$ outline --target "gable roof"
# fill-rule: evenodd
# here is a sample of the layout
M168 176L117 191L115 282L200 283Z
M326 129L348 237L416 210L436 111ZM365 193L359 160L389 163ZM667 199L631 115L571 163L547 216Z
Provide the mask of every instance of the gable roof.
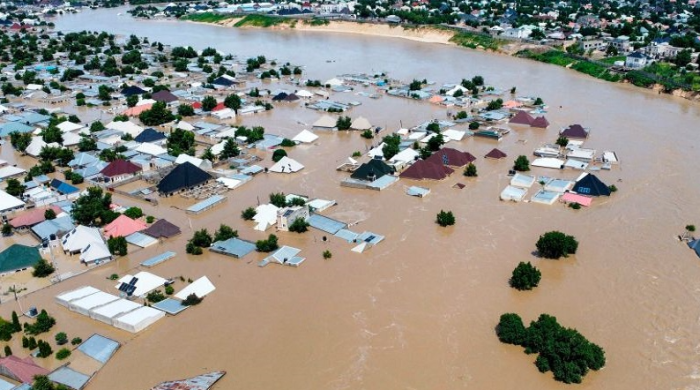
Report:
M147 128L133 139L135 142L145 143L159 141L167 138L163 132L159 132L152 128Z
M28 357L21 359L13 355L11 355L0 359L0 365L8 377L23 383L27 383L31 384L33 381L35 376L40 375L47 375L49 371L35 364L31 357Z
M78 225L72 231L68 233L62 238L61 243L62 247L65 251L74 252L82 251L93 242L104 243L103 239L98 228L88 227L82 225Z
M164 193L172 193L182 189L189 188L199 185L211 179L213 177L208 173L189 162L185 162L177 166L160 181L157 187L159 192Z
M588 130L587 130L578 124L573 124L568 127L560 132L560 135L564 136L568 138L581 138L583 139L588 138L589 134Z
M368 162L363 164L356 170L352 173L351 178L361 180L368 180L372 181L381 178L382 176L394 173L394 168L380 160L373 159Z
M281 101L288 97L288 94L284 92L281 92L272 98L272 101Z
M295 160L285 156L276 163L271 167L270 166L269 171L279 173L294 173L299 171L305 167L302 164Z
M455 171L454 170L446 166L429 162L425 160L419 160L412 165L400 174L400 177L415 180L442 180L446 178Z
M592 196L610 196L611 192L608 186L597 178L595 175L589 173L578 181L577 181L572 190L573 191L579 194L587 195Z
M512 124L531 125L534 119L530 114L524 111L520 110L509 120L509 123Z
M695 252L700 258L700 239L698 239L688 242L688 244L689 248L690 248L695 251Z
M530 127L543 128L547 128L550 124L547 119L543 116L542 116L535 118L530 125L532 126Z
M139 95L146 93L146 91L137 86L129 86L121 90L122 95L126 96Z
M488 153L483 157L493 159L499 159L506 158L507 154L503 152L496 148L494 148Z
M14 244L9 247L0 253L0 273L9 272L19 269L34 266L41 258L38 248L27 246L20 244Z
M181 233L181 229L177 226L164 219L160 219L141 232L145 234L155 238L168 238L172 237Z
M122 214L109 224L104 227L105 237L116 237L120 236L125 237L134 233L142 230L146 228L146 224L142 221L132 219L127 216Z
M108 177L112 177L127 174L133 174L142 170L141 167L129 161L122 159L118 159L113 161L103 169L100 173L104 176Z
M460 151L452 148L442 148L429 157L426 161L436 164L457 167L461 167L466 165L476 160L476 157L467 152Z
M62 212L60 208L56 206L52 206L45 208L37 208L30 210L24 212L16 216L10 221L10 225L16 228L35 225L45 220L44 214L48 209L52 209L56 214L60 214Z
M50 181L50 186L60 193L65 195L74 193L79 191L80 190L76 187L60 180L56 179L52 179L51 183Z
M165 90L161 90L153 94L151 98L156 101L161 102L170 103L178 100L178 97L169 91Z

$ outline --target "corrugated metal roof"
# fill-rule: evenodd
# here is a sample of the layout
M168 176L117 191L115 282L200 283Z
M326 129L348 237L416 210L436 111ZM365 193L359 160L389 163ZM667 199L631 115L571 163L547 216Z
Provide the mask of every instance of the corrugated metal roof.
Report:
M79 350L88 356L104 364L109 360L120 346L118 342L98 334L94 334L79 346L78 349Z
M328 217L317 214L311 214L308 221L311 227L321 230L330 234L335 234L342 229L346 228L347 224L343 222L332 219Z

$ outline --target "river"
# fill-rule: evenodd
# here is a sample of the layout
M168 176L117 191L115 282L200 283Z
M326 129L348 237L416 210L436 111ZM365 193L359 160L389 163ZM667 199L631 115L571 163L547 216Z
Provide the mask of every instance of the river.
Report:
M517 312L528 322L542 313L554 314L564 326L574 327L607 351L608 364L602 371L588 374L580 389L700 389L700 264L697 257L675 238L687 223L700 224L700 182L697 178L700 107L683 100L627 86L607 83L554 66L450 46L357 35L288 31L242 30L170 21L145 21L117 15L125 8L88 11L55 19L57 29L64 31L91 30L142 36L171 45L209 46L241 56L261 55L304 65L308 77L322 80L347 72L389 71L392 78L455 82L478 74L501 88L517 87L520 94L540 96L550 105L548 131L518 130L496 145L509 154L508 161L490 161L480 158L497 144L480 139L468 139L458 146L478 156L479 179L466 181L459 173L444 182L427 184L433 191L425 200L404 196L404 181L380 193L341 188L338 183L345 175L332 169L355 150L364 150L368 143L356 134L322 134L318 145L296 147L290 154L308 167L292 177L263 176L229 194L226 204L192 219L170 210L179 200L165 199L157 209L145 207L145 212L177 222L185 232L177 239L119 260L115 264L27 296L24 304L46 307L72 335L99 332L121 340L125 345L89 385L89 389L146 389L158 382L223 369L229 373L215 389L559 389L570 388L537 371L533 359L520 348L499 343L493 331L501 313ZM250 259L236 260L217 255L184 256L184 243L192 234L186 226L214 228L224 221L240 231L243 238L258 239L264 237L239 218L242 209L278 190L338 200L339 205L328 213L345 221L362 221L358 227L387 235L385 241L364 255L349 252L350 245L336 240L323 244L317 231L305 235L281 234L281 242L302 248L307 260L299 269L270 266L260 269ZM67 311L51 302L55 294L87 283L107 290L113 287L104 278L113 272L122 274L149 256L172 248L179 256L153 270L163 276L209 277L218 288L201 305L164 320L135 337ZM529 155L537 144L555 139L557 130L575 122L592 129L588 147L618 152L623 164L598 176L621 190L609 199L597 199L590 210L573 211L560 205L512 204L498 201L512 156ZM376 101L367 99L351 113L391 129L446 115L444 108L388 97ZM578 255L557 262L533 258L534 244L541 233L557 229L576 236L581 242ZM269 114L243 119L246 125L260 124L285 135L293 135L319 116L310 110L279 107ZM532 292L518 292L508 287L509 272L521 261L531 261L543 271L542 285ZM455 227L443 230L432 221L440 209L452 210L458 218ZM535 173L573 178L577 173L535 169ZM327 246L333 253L332 260L322 260L320 254ZM451 187L457 182L468 184L462 191Z

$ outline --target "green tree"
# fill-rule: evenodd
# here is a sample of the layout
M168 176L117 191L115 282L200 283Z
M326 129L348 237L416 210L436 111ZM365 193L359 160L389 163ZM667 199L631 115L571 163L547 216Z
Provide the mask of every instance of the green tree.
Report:
M478 175L476 166L472 163L469 163L465 169L464 172L464 176L469 177L477 177Z
M194 233L193 238L192 236L191 242L196 246L206 248L211 246L212 242L212 237L206 229L200 229Z
M66 348L63 348L56 352L56 359L59 360L63 360L67 358L71 355L71 351L70 350Z
M82 152L92 151L97 150L97 144L95 140L90 137L84 136L82 136L78 144L78 150Z
M216 100L213 96L206 96L202 101L202 110L206 112L210 112L218 104Z
M63 143L62 131L57 127L51 125L42 131L41 135L44 142L49 143Z
M31 144L32 140L31 133L27 133L12 132L10 135L10 142L14 149L23 154L25 154L26 149Z
M231 94L226 97L224 101L224 105L228 108L233 109L237 113L240 108L242 103L241 99L238 95L234 94Z
M25 186L18 180L14 178L10 178L5 182L7 182L7 186L6 186L5 190L8 194L13 196L18 197L22 195L26 189L26 186Z
M192 293L193 294L188 295L185 300L181 301L184 306L191 306L196 305L202 302L204 298L199 298L196 294Z
M238 237L238 231L234 230L230 227L224 224L221 224L219 228L215 233L213 240L214 242L223 241L233 238Z
M488 103L486 109L487 111L491 111L501 109L503 106L503 100L499 98L494 100L493 100Z
M194 151L195 138L193 132L180 129L174 129L171 133L166 142L166 146L168 150L168 154L174 156L178 156L183 153L193 155Z
M157 126L175 120L175 116L167 107L166 102L156 102L150 109L142 112L139 116L141 122L148 126Z
M195 114L194 108L190 105L186 104L183 104L178 106L177 111L178 115L185 117L194 116Z
M430 138L427 143L427 146L430 151L438 151L445 142L444 138L441 133L440 135L438 132L438 134Z
M78 345L82 343L82 339L79 337L74 337L71 341L71 345Z
M96 132L104 130L105 128L104 124L101 123L103 122L98 121L94 121L90 126L90 132Z
M530 170L529 165L529 161L527 157L523 155L519 155L521 156L518 156L514 163L514 170L519 171L528 171Z
M54 272L55 270L54 266L45 259L41 259L34 265L34 269L32 273L33 277L43 278L48 276Z
M247 220L253 220L257 213L255 209L253 207L249 207L243 210L241 215L242 219Z
M110 209L112 199L111 194L107 193L103 194L103 190L98 187L91 187L87 189L87 194L83 195L76 199L71 210L71 215L74 221L78 224L89 226L101 226L110 222L115 218Z
M2 235L5 236L10 236L12 233L12 225L8 224L10 223L6 223L2 225Z
M137 95L131 95L126 98L127 106L130 107L135 107L139 100L139 96Z
M509 281L510 286L519 290L530 290L538 286L541 276L541 272L529 262L520 262L518 266L513 270L511 278Z
M470 123L469 124L468 128L471 130L475 130L479 129L480 125L480 123L475 121Z
M441 226L444 227L451 226L455 224L455 218L452 212L450 211L444 212L446 211L442 210L437 215L436 223Z
M294 220L292 224L290 224L289 229L290 232L303 233L307 231L310 224L302 218L298 218Z
M539 255L545 258L558 259L563 256L566 257L570 254L575 254L578 247L578 242L574 237L558 231L551 231L540 236L536 244Z
M223 160L239 156L240 152L234 139L228 138L225 142L222 150L219 157Z
M207 147L203 152L200 158L206 160L213 161L217 158L216 157L213 152L211 147Z
M279 248L278 243L278 238L274 234L270 234L266 240L260 240L256 241L256 250L260 252L271 252Z
M44 215L45 220L52 220L56 218L56 214L54 210L51 208L49 208L45 210Z
M13 355L11 348L9 345L5 345L4 347L5 357Z
M37 317L35 323L31 324L25 323L24 328L26 334L31 335L37 335L48 332L55 324L56 320L47 313L46 310L42 310ZM31 337L30 339L30 345L31 343Z
M64 332L60 332L55 335L55 340L58 345L63 345L67 343L68 341L68 337L66 333Z
M325 250L322 254L323 258L326 259L330 259L332 258L332 254L330 250Z
M283 149L277 149L273 152L272 159L275 163L276 162L280 161L282 158L287 156L287 154L285 150Z
M339 130L346 130L350 129L350 128L352 121L350 117L346 116L339 116L336 122L336 128Z
M152 303L156 303L166 299L166 296L159 290L155 290L150 292L146 295L146 299L150 302Z
M384 146L382 147L382 151L384 159L388 160L400 152L400 145L401 139L397 134L392 134L383 138Z
M287 203L285 194L281 192L277 193L271 193L269 194L269 198L270 204L280 208L285 207Z
M17 314L14 310L12 313L12 320L13 332L19 332L23 329L22 328Z
M507 313L502 315L496 329L497 335L501 342L510 344L521 345L527 336L526 328L525 327L520 316L514 313Z
M117 256L123 256L127 255L128 251L128 247L127 242L125 237L121 236L111 237L107 240L108 248L111 254Z
M556 144L561 147L565 147L568 145L569 141L567 137L563 136L559 136L556 141Z
M132 206L125 210L123 214L128 217L134 219L141 218L143 215L143 210L138 207Z

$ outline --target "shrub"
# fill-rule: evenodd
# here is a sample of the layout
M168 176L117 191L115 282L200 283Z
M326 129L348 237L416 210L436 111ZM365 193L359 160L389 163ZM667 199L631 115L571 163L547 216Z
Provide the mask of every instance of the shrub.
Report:
M269 196L270 203L275 206L280 208L285 207L287 203L285 194L281 192L277 193L270 193Z
M42 340L39 340L37 344L39 351L37 356L43 358L50 356L53 352L53 351L50 345L46 342Z
M281 143L281 146L284 147L292 147L296 146L296 143L293 141L287 138L284 138Z
M520 316L514 313L508 313L501 315L499 323L496 329L497 335L500 341L504 343L519 345L523 342L527 335L526 330L520 317Z
M55 270L54 266L44 259L40 259L34 266L34 269L32 273L33 277L43 278L48 276L52 274Z
M517 171L528 171L530 170L529 165L529 161L527 157L523 155L521 155L515 160L514 165L514 169Z
M159 290L155 290L150 292L149 292L146 297L147 300L152 303L156 303L166 299L165 295Z
M80 337L76 337L71 340L71 345L78 345L82 343L82 339Z
M556 141L556 144L562 147L566 147L568 145L569 141L567 137L563 136L559 136Z
M480 125L479 122L478 122L474 121L476 122L471 122L469 125L469 129L471 130L475 130L479 129Z
M244 209L241 214L242 219L247 220L253 220L257 213L255 209L253 207L249 207L245 209Z
M47 310L42 310L39 315L38 315L34 324L29 324L25 323L24 328L26 334L31 335L36 335L47 332L54 326L56 322L54 318L48 315Z
M574 203L571 203L567 206L575 210L577 210L581 209L582 205L577 202L572 202Z
M202 302L203 298L199 298L196 294L192 293L193 294L188 295L186 299L182 301L182 305L187 306L191 306L196 305Z
M59 360L63 360L67 358L71 355L71 351L70 350L66 348L63 348L56 352L56 358Z
M618 188L614 185L609 185L608 187L611 193L617 192L618 190Z
M465 169L464 172L464 176L469 177L476 177L478 176L476 167L473 163L469 163Z
M256 241L256 250L260 252L271 252L279 248L277 243L278 239L274 234L270 234L266 240L260 240Z
M570 254L575 254L578 247L578 242L574 237L558 231L552 231L546 233L539 238L536 245L539 255L545 258L556 259L562 257L566 257Z
M442 210L437 214L437 218L436 220L437 224L438 224L443 227L450 226L455 224L455 218L452 212L450 211L444 212L446 211Z
M363 138L370 139L374 138L374 132L371 130L369 129L362 132L361 135Z
M110 275L108 279L111 280L115 280L119 279L119 278L118 274L114 273Z
M153 223L155 221L155 217L150 215L146 217L146 222L149 224Z
M9 356L13 355L13 353L10 346L6 344L4 348L5 356Z
M689 232L695 232L696 230L696 229L695 225L689 224L691 225L686 225L685 229Z
M44 218L47 220L52 220L56 218L56 214L54 210L50 208L48 209L46 209L44 213Z
M361 157L361 155L362 155L360 151L355 151L354 153L353 151L352 157Z
M537 287L541 278L541 272L529 262L520 262L518 266L513 271L512 276L509 282L510 286L519 290L530 290L535 287Z
M332 258L332 254L329 250L325 250L322 254L323 258L326 259L330 259Z
M231 238L238 237L238 231L233 229L227 225L221 224L219 228L215 233L215 235L213 241L217 242L218 241L223 241L227 240Z
M68 338L66 333L64 332L60 332L55 335L55 340L58 345L62 345L67 343L68 342Z
M287 152L283 149L277 149L273 152L272 159L275 163L276 162L280 161L282 158L287 156Z
M307 231L310 224L307 222L302 218L298 218L294 220L294 221L289 227L289 231L299 233L303 233Z
M174 289L172 285L169 285L165 286L165 294L168 295L172 295L174 293Z
M140 208L136 207L129 207L123 214L130 218L135 219L139 218L143 216L143 212Z

